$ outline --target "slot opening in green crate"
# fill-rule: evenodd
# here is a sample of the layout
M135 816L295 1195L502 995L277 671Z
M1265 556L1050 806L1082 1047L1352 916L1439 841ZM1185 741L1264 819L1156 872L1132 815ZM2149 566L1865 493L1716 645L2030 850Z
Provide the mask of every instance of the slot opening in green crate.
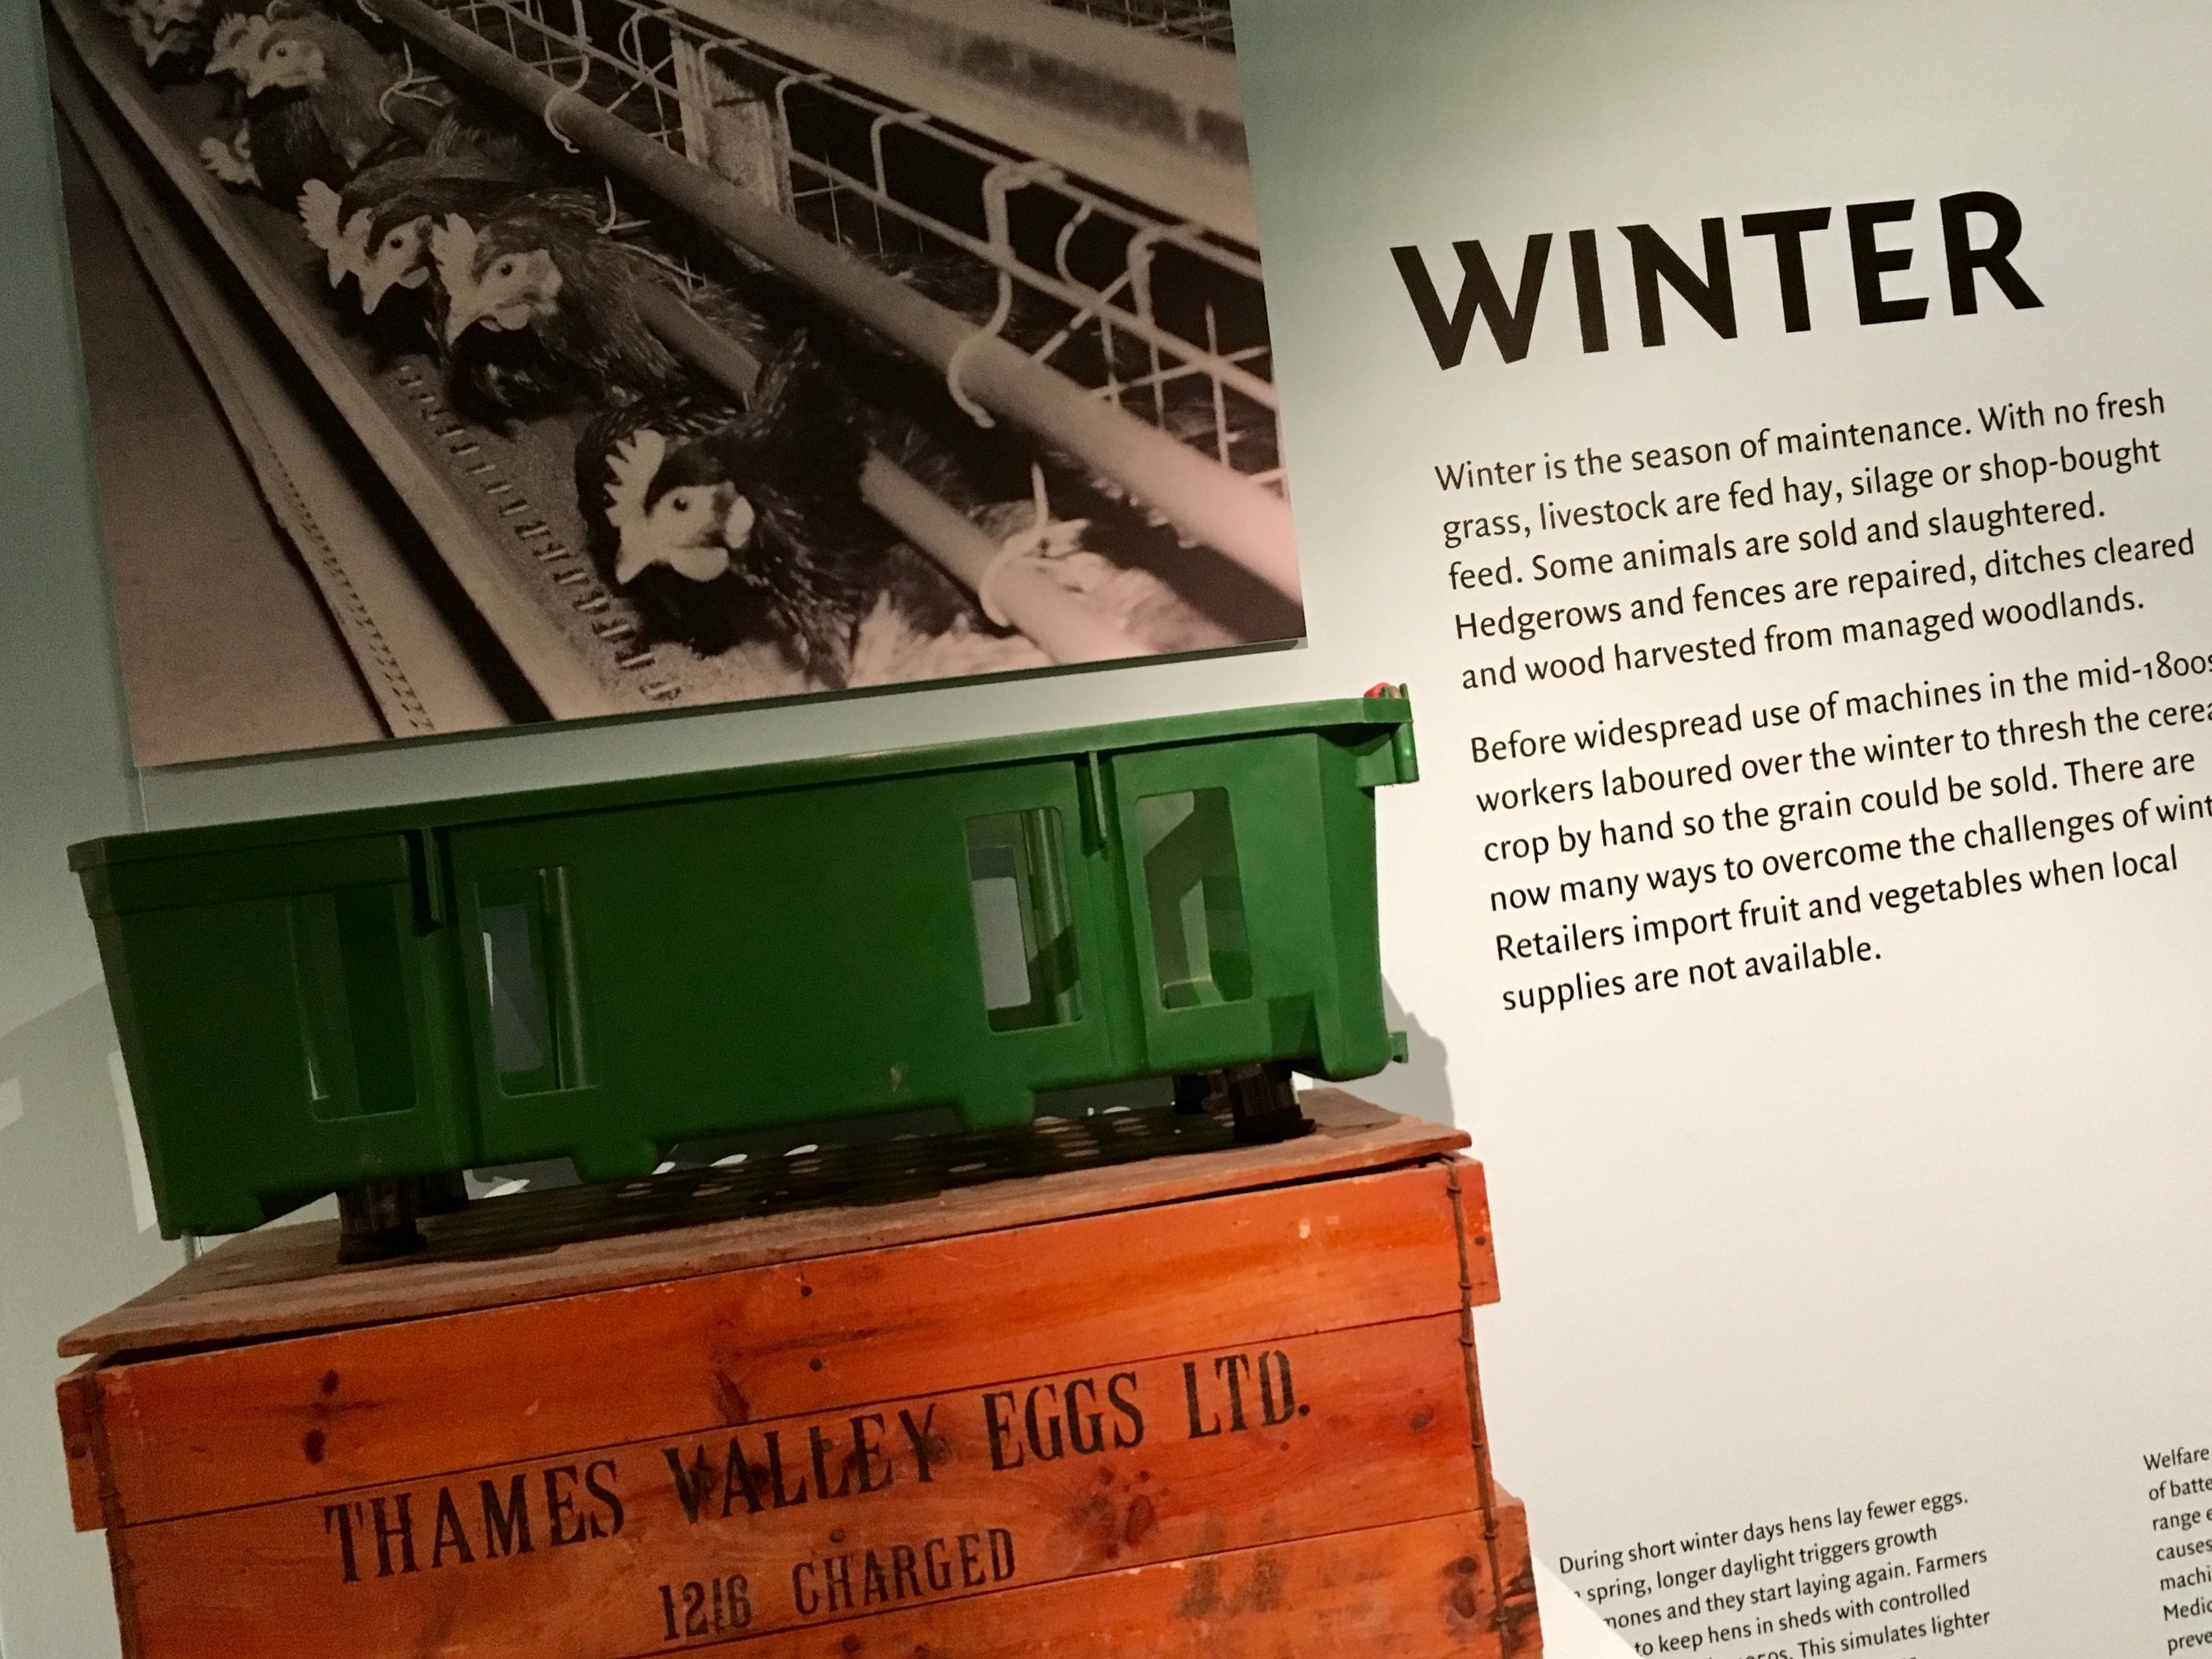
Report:
M287 909L293 978L307 1102L315 1118L328 1121L407 1112L416 1104L400 945L400 895L387 886L362 886L293 897Z
M992 1030L1007 1032L1077 1022L1082 1016L1078 953L1066 877L1060 812L1050 807L974 817L965 825L969 891L980 960L984 1004Z
M588 1083L582 1036L582 995L578 981L568 869L552 867L534 872L504 873L479 879L477 889L477 916L483 957L492 1064L502 1092L512 1097L575 1090Z
M1252 965L1228 791L1215 787L1140 798L1135 805L1135 820L1146 885L1153 949L1163 1004L1170 1010L1239 1001L1252 995Z

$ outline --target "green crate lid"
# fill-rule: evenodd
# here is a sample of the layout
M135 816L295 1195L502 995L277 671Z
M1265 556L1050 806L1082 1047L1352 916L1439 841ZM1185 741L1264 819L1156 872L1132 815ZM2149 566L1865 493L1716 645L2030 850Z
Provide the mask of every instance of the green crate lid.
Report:
M126 864L246 853L551 814L608 810L989 766L1100 752L1115 752L1275 732L1366 727L1392 732L1411 722L1410 703L1401 687L1380 686L1365 696L1206 713L898 750L470 797L461 799L100 837L70 848L70 867L82 874Z

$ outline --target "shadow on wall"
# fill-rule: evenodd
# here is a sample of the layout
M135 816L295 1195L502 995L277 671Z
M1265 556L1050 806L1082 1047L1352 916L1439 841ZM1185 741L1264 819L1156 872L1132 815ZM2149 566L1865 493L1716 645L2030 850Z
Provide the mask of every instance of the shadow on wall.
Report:
M1349 1093L1393 1110L1441 1124L1456 1123L1447 1069L1447 1047L1405 1008L1387 980L1382 988L1387 1025L1393 1030L1406 1032L1409 1058L1406 1063L1391 1065L1373 1077L1354 1080L1344 1085Z
M64 1655L88 1659L118 1650L106 1553L98 1535L73 1533L52 1383L64 1368L54 1346L63 1331L142 1291L182 1264L181 1247L159 1237L133 1134L126 1135L120 1061L106 991L97 985L0 1039L0 1640L10 1655Z

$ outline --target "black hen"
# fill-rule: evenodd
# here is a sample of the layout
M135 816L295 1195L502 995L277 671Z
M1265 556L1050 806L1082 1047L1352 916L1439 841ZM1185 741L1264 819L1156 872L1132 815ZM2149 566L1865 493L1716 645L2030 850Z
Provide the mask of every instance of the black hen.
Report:
M244 75L237 56L241 42L258 40L271 21L301 15L319 9L309 0L123 0L110 8L124 17L133 42L140 50L150 77L160 82L228 72Z
M860 413L841 382L815 357L797 336L763 371L745 413L698 394L635 404L604 413L582 436L576 459L580 500L596 532L603 569L650 612L659 631L709 653L754 638L772 642L790 665L830 690L846 686L861 623L886 600L919 633L942 633L973 608L939 568L900 541L860 497L860 475L867 455Z
M204 139L200 149L207 167L228 182L255 187L290 210L310 179L339 188L402 137L383 110L383 99L400 76L364 35L334 19L313 13L270 21L235 40L228 66L242 77L250 105L246 121L232 143Z
M329 283L337 289L349 274L356 277L363 314L373 314L392 288L421 289L431 275L430 229L451 212L478 223L507 209L532 185L526 162L519 156L487 149L458 118L448 114L430 134L422 154L402 155L363 169L338 190L319 179L307 181L296 204L310 240L325 254ZM581 213L592 212L589 198L579 197Z
M449 220L467 224L495 218L526 203L538 214L568 216L586 231L597 222L597 201L584 191L555 188L526 190L501 162L467 156L401 158L364 171L342 192L312 181L302 192L299 208L311 240L325 252L332 287L354 276L360 311L382 347L392 351L428 350L445 366L453 405L469 416L491 422L541 413L572 401L578 389L575 374L550 355L532 331L465 328L449 337L450 300L431 251L432 233ZM408 303L384 305L397 291Z
M641 252L600 233L592 222L530 195L478 224L459 213L450 214L431 232L431 246L447 306L442 339L456 348L472 331L528 336L570 381L581 400L602 407L633 398L679 396L690 383L686 368L648 328L639 307L646 287L671 285L667 273Z

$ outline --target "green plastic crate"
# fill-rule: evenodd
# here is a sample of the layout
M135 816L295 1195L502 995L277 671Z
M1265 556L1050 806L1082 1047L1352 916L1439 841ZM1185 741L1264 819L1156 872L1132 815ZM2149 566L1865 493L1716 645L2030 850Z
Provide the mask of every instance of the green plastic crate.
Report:
M1373 788L1416 776L1409 708L1401 693L833 759L99 840L70 849L95 927L165 1234L240 1231L318 1195L370 1182L566 1155L592 1182L649 1173L672 1145L736 1131L944 1105L975 1129L1027 1121L1039 1091L1285 1060L1331 1079L1371 1074L1393 1058L1378 969Z

